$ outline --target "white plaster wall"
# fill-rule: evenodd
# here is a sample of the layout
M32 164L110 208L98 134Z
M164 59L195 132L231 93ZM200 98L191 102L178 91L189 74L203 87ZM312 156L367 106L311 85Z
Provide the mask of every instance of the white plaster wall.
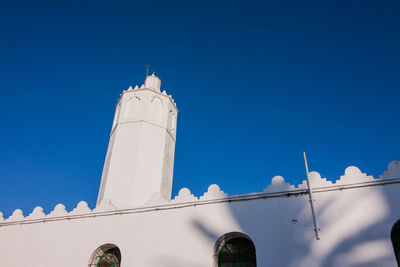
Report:
M307 195L301 184L298 189L285 183L283 177L275 177L264 193L228 197L218 186L212 185L206 193L199 198L192 195L188 189L182 189L177 197L169 202L151 203L148 208L117 211L109 202L91 212L85 202L80 202L72 212L67 213L62 205L58 205L51 214L45 215L39 207L26 219L18 209L9 219L0 223L0 244L1 266L23 267L30 266L44 267L51 266L87 266L91 255L101 245L111 243L117 245L121 251L122 259L121 267L139 266L150 267L213 266L214 245L218 238L224 234L235 231L248 235L255 243L257 258L257 266L341 266L397 266L390 240L390 231L392 226L400 217L400 172L385 171L392 174L389 178L375 179L362 173L355 167L346 168L345 175L335 183L327 181L315 172L311 173L317 214L320 226L320 240L315 239L311 214Z

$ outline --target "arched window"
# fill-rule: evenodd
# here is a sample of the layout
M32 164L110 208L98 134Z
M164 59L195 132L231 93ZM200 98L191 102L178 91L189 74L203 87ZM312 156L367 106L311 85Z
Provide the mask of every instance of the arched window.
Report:
M256 267L256 252L255 247L253 243L249 237L241 233L235 232L226 234L219 239L216 244L215 251L215 266L222 267Z
M96 249L96 250L92 255L90 260L89 263L88 267L120 267L121 259L121 255L120 251L118 247L112 244L106 244Z
M398 220L393 226L391 232L391 240L393 245L395 256L397 261L397 265L400 266L400 220Z

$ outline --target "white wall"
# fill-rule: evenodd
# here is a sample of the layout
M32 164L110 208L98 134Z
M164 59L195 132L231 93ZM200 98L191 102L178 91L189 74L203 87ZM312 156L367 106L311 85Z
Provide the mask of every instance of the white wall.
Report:
M104 201L103 205L91 211L85 202L80 202L77 208L69 213L59 204L52 213L45 215L39 207L28 217L24 217L19 209L11 217L4 221L0 215L0 244L1 266L14 267L40 267L87 266L91 255L101 245L111 243L117 245L121 251L122 258L121 267L139 266L179 267L213 266L214 245L217 239L224 234L235 231L241 232L249 236L255 244L257 256L257 266L397 266L390 240L390 231L392 226L400 217L400 162L392 162L386 172L378 180L364 174L354 167L347 168L344 176L334 184L323 179L315 171L311 174L321 239L317 241L313 229L313 224L307 195L303 184L297 188L285 183L282 177L275 177L264 193L228 197L216 185L210 186L209 190L199 199L191 194L188 189L182 189L177 197L168 203L158 198L142 208L127 210L114 210L111 203Z

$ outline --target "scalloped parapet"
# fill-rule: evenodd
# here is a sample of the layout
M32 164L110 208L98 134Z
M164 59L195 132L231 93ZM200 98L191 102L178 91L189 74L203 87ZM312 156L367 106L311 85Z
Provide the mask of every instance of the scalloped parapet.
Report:
M61 204L57 204L53 210L53 211L49 212L51 213L46 216L48 217L56 217L67 216L69 214L66 210L64 205L60 203Z
M203 196L200 197L200 200L208 200L215 199L224 198L228 197L228 193L227 195L224 191L223 192L217 184L213 184L209 186L207 192L205 192Z
M285 182L284 178L281 176L276 176L272 178L271 183L271 184L266 187L268 188L263 189L263 192L278 192L294 190L295 189L294 186L289 184L290 183Z
M322 178L320 174L317 172L313 171L309 173L309 177L310 185L312 188L319 187L323 187L332 186L332 182L327 180L326 178ZM307 180L303 180L301 184L298 185L298 189L306 189L308 188L307 184Z
M336 181L337 186L338 185L344 185L358 183L374 181L376 179L372 176L369 176L365 174L367 173L362 173L360 169L354 166L351 166L346 168L344 176L340 176L340 179Z
M400 161L393 161L388 164L387 168L378 178L365 174L357 167L351 166L345 169L344 175L340 176L340 179L333 183L325 178L322 178L320 174L314 171L309 173L310 184L313 188L334 187L339 187L343 185L348 185L364 183L370 184L372 182L385 183L384 179L400 179ZM25 217L21 209L16 209L6 220L3 215L0 211L0 223L19 222L25 220L33 220L57 217L66 217L76 215L83 215L96 216L95 212L110 212L118 210L113 204L110 199L105 199L92 211L89 207L86 201L79 202L75 208L69 213L63 204L57 204L51 212L46 216L42 207L36 206L29 215ZM150 206L162 205L187 203L210 200L227 198L228 194L221 190L218 185L212 183L204 194L199 198L193 195L188 188L182 188L172 201L166 200L158 193L153 194L153 197L145 204ZM306 179L296 187L285 181L282 176L276 176L271 179L271 184L266 187L263 191L264 193L285 192L300 189L307 189Z
M388 165L387 169L379 176L379 178L384 179L391 179L400 178L400 161L391 161Z
M42 207L38 206L36 207L35 207L30 215L25 218L28 219L36 219L45 218L46 216L46 214L44 212Z
M91 209L88 206L87 202L83 201L80 201L77 205L77 207L73 209L70 213L70 215L75 215L86 214L91 213Z
M177 196L170 202L173 203L180 203L189 202L193 202L198 200L198 198L194 196L188 188L181 188Z
M93 209L93 212L100 212L113 211L118 209L112 204L112 203L110 199L102 199L104 200L100 203L101 204L95 207L97 208Z
M9 222L24 220L25 218L23 214L23 211L20 209L16 209L12 214L6 221Z

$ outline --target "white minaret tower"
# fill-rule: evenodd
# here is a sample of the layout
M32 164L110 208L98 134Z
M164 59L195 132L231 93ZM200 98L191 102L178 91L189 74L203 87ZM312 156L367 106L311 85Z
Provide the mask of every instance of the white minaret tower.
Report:
M177 108L173 98L167 95L165 91L161 93L160 89L161 83L160 79L154 74L146 77L145 84L140 87L130 88L122 93L117 103L108 149L103 170L97 203L97 207L104 200L108 199L116 208L125 208L141 206L155 196L170 200L171 196L176 136Z

